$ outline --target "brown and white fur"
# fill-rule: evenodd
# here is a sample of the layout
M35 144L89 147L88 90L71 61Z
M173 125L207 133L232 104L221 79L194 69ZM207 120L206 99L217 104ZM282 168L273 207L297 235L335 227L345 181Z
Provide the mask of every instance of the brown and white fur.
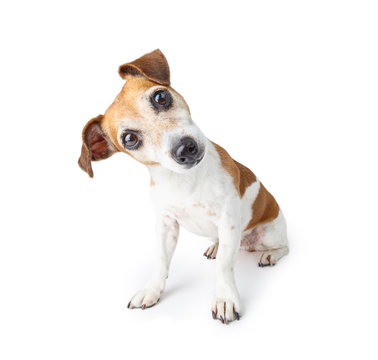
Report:
M170 87L170 74L168 64L160 50L156 50L130 63L120 66L119 73L127 81L118 96L105 113L89 121L82 131L83 146L78 165L93 178L91 161L102 160L117 152L125 152L148 167L151 177L150 195L157 217L156 233L158 242L157 264L150 280L145 287L133 296L128 307L145 309L157 303L164 289L171 259L176 247L180 225L196 234L210 238L215 242L204 254L207 258L216 259L216 283L215 298L212 308L213 317L227 323L238 318L241 311L238 291L236 286L233 267L239 248L249 251L262 251L258 266L271 266L288 253L288 246L285 221L282 213L274 198L249 169L231 158L223 148L207 139L191 118L189 107L181 95ZM182 164L175 158L177 147L183 139L192 139L195 145L196 161L189 159L190 164ZM164 100L170 95L170 106L165 108L153 106L152 99L159 90L164 90ZM125 135L129 129L135 132L140 146L134 150L125 148Z

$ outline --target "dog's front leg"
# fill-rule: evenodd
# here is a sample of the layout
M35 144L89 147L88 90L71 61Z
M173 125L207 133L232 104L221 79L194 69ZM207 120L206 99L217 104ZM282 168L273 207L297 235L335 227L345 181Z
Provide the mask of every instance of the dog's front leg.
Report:
M157 258L155 271L144 289L137 292L128 304L128 308L140 308L145 309L154 305L158 302L163 291L164 291L166 279L168 275L170 263L176 246L179 233L179 226L176 220L167 215L158 215L156 230L157 234Z
M234 272L234 266L237 254L240 246L241 238L240 217L238 217L237 204L229 204L223 211L218 229L219 243L216 261L216 285L215 300L212 309L213 318L218 319L227 324L227 323L236 319L239 320L240 306L239 296L235 281Z

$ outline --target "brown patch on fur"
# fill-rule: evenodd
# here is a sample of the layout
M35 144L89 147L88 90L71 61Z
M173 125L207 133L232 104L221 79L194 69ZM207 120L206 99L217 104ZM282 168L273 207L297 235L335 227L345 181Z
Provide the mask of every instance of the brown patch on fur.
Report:
M151 176L150 181L150 187L152 187L156 185Z
M220 157L222 165L225 169L232 177L236 188L240 197L244 195L246 188L256 181L256 177L254 173L249 169L235 160L232 159L225 149L213 142L212 143L216 149Z
M252 218L248 224L244 231L248 230L258 225L261 225L269 222L273 220L278 217L279 211L279 206L276 201L274 197L268 192L261 182L259 192L252 206Z
M228 155L227 151L217 144L213 142L212 143L215 147L220 157L222 166L224 167L226 171L230 174L233 179L234 184L239 194L239 196L241 196L240 187L239 189L240 181L240 171L236 164L229 154Z
M162 85L169 86L170 84L170 71L168 63L163 53L158 49L157 49L147 54L146 54L132 62L124 64L119 67L119 73L122 78L126 78L127 75L138 76L143 76L152 81Z
M138 107L140 99L147 90L156 84L143 78L134 78L126 82L121 91L117 96L115 100L106 111L104 116L105 116L104 122L114 142L119 150L131 154L125 150L122 145L118 143L117 135L120 124L122 120L128 118L135 119L139 122L143 123L145 119L141 115Z
M240 173L240 181L239 188L241 196L242 197L243 196L245 192L247 187L248 187L257 180L256 176L255 175L251 170L235 160L234 161L238 168Z
M260 184L259 192L252 206L252 218L247 226L244 230L245 231L262 224L267 223L273 220L278 216L279 211L279 207L273 196L268 192L261 182ZM254 173L249 169L243 165L232 159L225 149L214 143L213 143L220 157L222 165L225 169L232 177L236 188L241 198L245 194L246 188L256 181L257 179Z
M140 160L135 158L134 156L130 155L132 158L141 163L144 165L148 166L155 165L159 165L159 163L152 161L146 161Z

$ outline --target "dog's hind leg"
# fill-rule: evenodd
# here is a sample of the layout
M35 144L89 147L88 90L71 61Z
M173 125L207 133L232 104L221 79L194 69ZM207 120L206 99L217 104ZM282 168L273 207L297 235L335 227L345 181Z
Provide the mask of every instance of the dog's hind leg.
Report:
M260 267L269 266L273 266L277 263L279 259L286 255L289 251L286 228L286 222L280 210L278 217L271 222L263 225L261 225L263 232L263 234L260 238L256 247L256 251L257 250L263 251L258 264Z
M218 239L216 239L212 241L214 241L214 244L209 247L208 248L204 253L203 256L207 257L207 259L215 259L217 254L218 248L219 242L218 244Z

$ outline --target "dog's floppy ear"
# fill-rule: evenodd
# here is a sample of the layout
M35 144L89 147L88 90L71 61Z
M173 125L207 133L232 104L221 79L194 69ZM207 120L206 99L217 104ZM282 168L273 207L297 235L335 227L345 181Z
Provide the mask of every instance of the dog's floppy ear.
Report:
M102 129L102 125L103 115L100 115L95 118L91 119L84 127L82 133L82 141L83 141L80 158L79 157L78 163L81 169L88 173L89 177L93 177L93 172L91 164L91 161L96 161L105 159L111 156L115 152L117 151L107 136Z
M146 54L134 61L120 66L119 71L120 76L125 79L126 75L139 75L143 76L152 81L162 85L169 86L170 84L170 71L168 63L163 53L158 49Z

